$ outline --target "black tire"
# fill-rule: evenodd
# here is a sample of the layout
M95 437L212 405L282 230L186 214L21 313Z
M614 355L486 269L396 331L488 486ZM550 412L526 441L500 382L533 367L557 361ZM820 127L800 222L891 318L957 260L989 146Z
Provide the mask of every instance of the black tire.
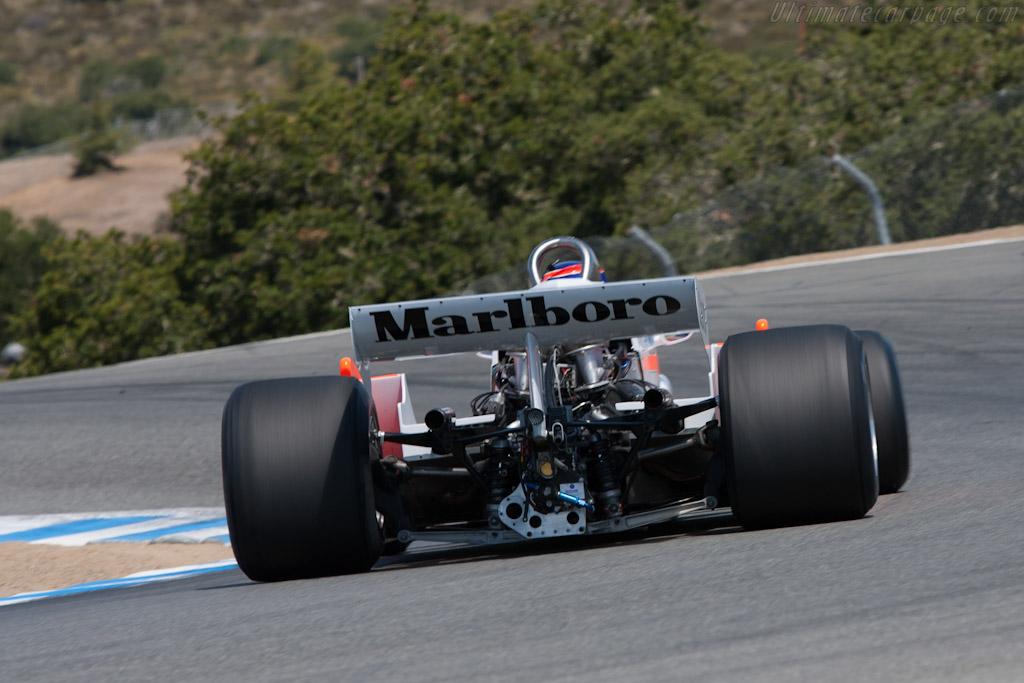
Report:
M901 383L894 350L888 340L877 331L856 331L863 344L867 365L868 386L874 421L877 447L879 488L882 494L896 493L907 482L910 470L910 450L906 415Z
M859 518L867 514L879 495L871 440L863 355L860 339L844 326L823 325L775 329L734 335L727 339L719 357L719 383L722 441L726 464L729 500L735 517L747 529Z
M226 403L222 424L222 465L226 510L231 542L239 566L246 575L255 581L276 581L368 571L381 555L381 539L375 512L371 470L370 399L362 383L351 378L330 376L259 381L238 386Z

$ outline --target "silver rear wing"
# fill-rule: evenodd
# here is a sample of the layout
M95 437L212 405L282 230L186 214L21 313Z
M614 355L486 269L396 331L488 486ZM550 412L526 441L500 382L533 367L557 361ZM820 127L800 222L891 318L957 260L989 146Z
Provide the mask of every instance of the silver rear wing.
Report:
M567 344L585 344L678 332L700 332L706 346L708 342L706 307L702 288L693 276L578 285L563 287L547 286L526 290L350 307L350 323L356 362L363 362L479 351L523 349L527 347L526 334L532 333L531 342L543 348Z

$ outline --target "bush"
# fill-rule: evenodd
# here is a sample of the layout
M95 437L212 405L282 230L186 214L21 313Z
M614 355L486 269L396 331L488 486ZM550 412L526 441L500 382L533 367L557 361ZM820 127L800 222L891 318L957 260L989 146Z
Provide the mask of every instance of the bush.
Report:
M293 92L299 92L327 84L331 77L331 71L328 67L327 55L322 48L308 41L300 41L293 59L288 62L285 71L286 82L289 89Z
M17 79L17 67L8 61L0 59L0 85L11 85L15 83Z
M128 62L121 71L124 75L138 80L143 88L152 89L156 88L162 84L167 74L167 66L165 61L162 57L154 55L138 57Z
M49 106L26 103L16 109L0 131L0 150L4 156L44 145L76 134L85 129L89 122L89 110L76 103L64 102Z
M42 277L48 269L48 264L42 254L43 247L59 239L61 234L60 229L56 224L44 218L35 218L27 227L6 209L0 209L0 348L14 338L10 325L10 317L19 308L28 302Z
M261 42L258 48L255 60L255 65L260 66L275 61L279 62L286 66L294 57L297 51L299 42L296 38L285 36L276 36L265 39Z
M176 276L183 263L184 248L173 240L144 237L129 240L121 233L114 231L103 237L93 237L81 232L76 239L58 239L43 249L46 271L33 298L14 318L14 332L29 351L16 374L34 374L102 365L203 347L203 316L196 308L182 302Z
M83 102L92 102L108 97L122 98L142 92L152 91L161 85L166 77L168 68L164 59L159 56L143 56L131 60L126 63L117 64L107 58L100 58L90 61L83 67L79 81L79 99Z
M163 90L142 90L120 94L110 100L110 114L113 119L127 119L131 120L152 119L161 109L184 108L189 106L187 101L175 98Z
M107 115L100 105L96 105L92 114L89 128L82 134L75 139L73 147L76 158L73 176L77 178L91 175L104 170L118 170L112 159L120 147L120 139L109 127Z
M356 59L360 57L367 61L379 52L377 44L382 38L382 24L355 18L341 20L336 27L336 32L345 39L345 44L331 51L330 60L337 65L339 74L353 80L357 77L356 68Z
M102 96L105 88L117 75L117 68L111 60L104 58L97 58L85 64L79 78L79 99L83 102L92 101Z

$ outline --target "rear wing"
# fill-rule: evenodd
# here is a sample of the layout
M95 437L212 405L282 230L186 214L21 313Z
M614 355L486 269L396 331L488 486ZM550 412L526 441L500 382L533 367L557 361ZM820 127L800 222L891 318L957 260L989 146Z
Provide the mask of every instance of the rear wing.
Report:
M354 307L350 307L350 323L356 361L361 362L478 351L515 350L526 348L526 333L533 333L540 348L568 344L585 344L676 332L700 332L706 346L708 342L706 307L702 288L694 277L673 277L657 279L545 288Z

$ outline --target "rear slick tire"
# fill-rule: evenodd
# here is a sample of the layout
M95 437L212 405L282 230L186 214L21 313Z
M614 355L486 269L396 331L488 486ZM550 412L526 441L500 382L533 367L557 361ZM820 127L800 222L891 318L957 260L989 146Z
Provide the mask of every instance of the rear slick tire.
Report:
M907 482L910 470L910 450L906 414L901 383L894 350L888 340L877 331L856 331L863 344L867 365L868 386L874 421L878 455L879 490L881 494L895 493Z
M232 547L241 570L254 581L279 581L368 571L381 555L381 539L374 507L371 459L377 457L370 440L370 399L362 383L351 378L328 376L257 381L237 387L225 406L222 424L222 466L226 511Z
M861 340L845 326L819 325L743 333L729 337L722 348L719 363L719 383L723 449L726 461L728 494L735 518L747 529L863 518L877 500L878 486Z

